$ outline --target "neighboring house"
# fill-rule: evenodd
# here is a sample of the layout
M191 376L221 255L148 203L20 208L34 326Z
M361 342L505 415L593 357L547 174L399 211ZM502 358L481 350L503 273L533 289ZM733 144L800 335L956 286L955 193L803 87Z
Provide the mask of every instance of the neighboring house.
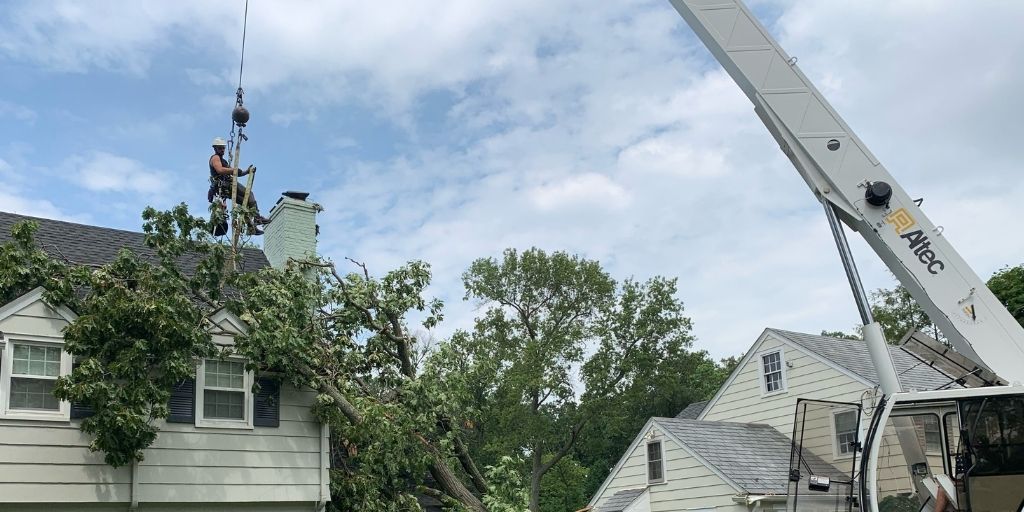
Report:
M590 501L590 506L599 512L654 511L726 511L785 510L794 420L798 399L870 405L878 380L864 343L766 328L710 402L690 404L675 418L651 418ZM814 473L849 478L853 450L848 443L856 438L858 428L856 407L826 404L801 418L804 456ZM904 391L959 387L952 378L901 347L893 346L889 348ZM880 462L880 487L883 494L907 493L913 488L892 428L885 430L884 455ZM936 416L934 424L929 417L915 422L927 454L932 455L942 440ZM835 510L835 492L815 498L801 491L799 500L812 511L816 498L823 510ZM944 467L940 455L928 457L938 472Z
M195 510L210 511L321 511L329 499L328 430L310 412L316 394L265 378L254 397L252 383L262 377L246 370L239 359L207 359L198 366L196 379L177 386L172 394L169 418L158 422L159 436L140 463L114 469L103 462L103 454L88 451L90 437L79 430L80 418L90 411L56 399L51 395L55 379L72 371L72 357L63 350L63 327L76 318L74 312L59 304L47 304L38 288L0 308L0 510L35 511ZM37 222L36 242L50 254L78 263L104 264L124 248L146 258L154 255L143 243L143 234L0 212L0 244L9 239L11 226L24 219ZM316 252L316 205L305 200L306 194L288 193L272 208L262 250L248 249L242 253L248 271ZM223 331L214 335L216 344L231 345L232 335L245 332L245 322L224 311L213 318Z

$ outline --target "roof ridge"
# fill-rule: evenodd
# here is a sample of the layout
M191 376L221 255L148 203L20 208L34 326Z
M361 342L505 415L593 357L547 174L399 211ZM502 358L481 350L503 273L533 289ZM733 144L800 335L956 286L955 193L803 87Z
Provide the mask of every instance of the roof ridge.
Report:
M0 215L8 215L14 217L20 217L27 220L42 221L53 223L57 223L80 227L116 231L124 233L140 235L145 235L146 233L142 231L135 231L117 228L87 224L43 217L39 217L20 214L9 212L0 211Z

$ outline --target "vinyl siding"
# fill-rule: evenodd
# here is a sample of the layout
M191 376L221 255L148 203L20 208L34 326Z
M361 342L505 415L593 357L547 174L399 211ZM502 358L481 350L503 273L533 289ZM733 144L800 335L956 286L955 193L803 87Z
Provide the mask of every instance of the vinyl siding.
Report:
M320 497L321 426L309 411L316 394L282 385L280 428L256 427L252 429L223 429L199 428L192 425L158 422L160 434L135 471L137 494L143 510L179 510L173 503L190 503L189 510L261 510L256 502L279 502L266 510L289 510L291 506L309 510ZM0 420L0 510L94 510L84 503L121 504L96 510L124 510L131 499L133 472L132 467L112 468L104 463L102 455L88 451L90 437L79 430L80 420L65 422ZM52 308L37 300L0 322L0 329L10 339L22 335L59 337L66 322ZM161 502L168 506L153 508ZM68 505L63 508L47 503Z
M701 508L714 508L725 511L745 511L746 507L733 503L732 498L737 491L657 428L650 427L654 432L654 439L662 441L665 464L665 482L648 486L651 512L663 512ZM638 435L619 470L613 473L607 486L595 502L597 510L610 497L620 490L644 487L647 483L646 462L646 442L643 438L647 429Z
M714 403L709 404L702 419L711 420L769 424L790 438L793 433L793 423L798 398L860 404L863 394L870 389L862 382L856 380L769 333L757 351L738 372L735 379ZM832 424L827 410L819 410L807 416L803 431L803 444L808 450L845 471L850 467L850 457L835 457ZM879 459L879 488L883 495L909 491L911 484L895 434L890 427L884 433L882 455ZM786 369L786 392L762 396L760 365L761 355L777 349L783 350ZM862 423L866 425L869 419L862 415Z

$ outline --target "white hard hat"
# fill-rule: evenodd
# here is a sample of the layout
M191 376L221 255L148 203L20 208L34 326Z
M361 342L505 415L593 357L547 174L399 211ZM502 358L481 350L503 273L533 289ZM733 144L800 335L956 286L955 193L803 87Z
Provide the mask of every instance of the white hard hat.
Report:
M219 137L217 137L213 139L212 146L226 146L226 144L225 140Z

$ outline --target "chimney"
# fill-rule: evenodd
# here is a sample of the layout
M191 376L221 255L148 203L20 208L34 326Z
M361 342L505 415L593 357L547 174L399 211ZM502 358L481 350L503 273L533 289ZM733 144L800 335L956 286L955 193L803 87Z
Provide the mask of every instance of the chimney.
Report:
M320 205L306 200L309 194L304 192L286 191L269 212L270 223L265 227L264 242L264 252L271 265L276 268L283 268L290 259L300 260L316 255L318 228L316 221L316 213L323 210Z

